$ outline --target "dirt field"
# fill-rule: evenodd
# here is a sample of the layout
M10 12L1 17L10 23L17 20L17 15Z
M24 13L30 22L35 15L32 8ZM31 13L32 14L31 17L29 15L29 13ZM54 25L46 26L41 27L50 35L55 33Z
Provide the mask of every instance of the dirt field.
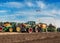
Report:
M44 32L42 33L14 33L16 32L12 33L7 33L9 32L5 33L0 33L0 43L60 43L60 33L55 32L47 33L49 32L45 33Z

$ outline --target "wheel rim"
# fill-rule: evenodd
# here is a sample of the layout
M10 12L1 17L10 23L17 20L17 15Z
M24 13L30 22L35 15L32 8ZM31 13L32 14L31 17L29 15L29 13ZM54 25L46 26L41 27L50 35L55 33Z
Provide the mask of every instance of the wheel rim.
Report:
M29 28L28 32L31 33L32 33L32 29Z
M16 30L18 32L20 32L20 27L17 27Z
M13 32L13 28L11 28L10 27L9 32Z

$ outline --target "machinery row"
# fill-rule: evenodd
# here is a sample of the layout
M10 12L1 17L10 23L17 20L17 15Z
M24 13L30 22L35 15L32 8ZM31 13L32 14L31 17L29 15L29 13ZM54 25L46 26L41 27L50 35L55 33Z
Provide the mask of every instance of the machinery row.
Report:
M1 21L0 26L0 32L23 32L21 33L26 32L30 33L35 32L53 32L58 31L60 30L56 29L56 27L51 24L48 25L44 23L40 23L36 24L35 21L29 21L25 23L20 23L10 22L6 22L2 23Z

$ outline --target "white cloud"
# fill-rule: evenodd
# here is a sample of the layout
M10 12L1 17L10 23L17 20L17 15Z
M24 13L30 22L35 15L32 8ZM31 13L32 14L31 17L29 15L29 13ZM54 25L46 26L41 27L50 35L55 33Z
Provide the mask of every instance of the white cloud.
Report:
M42 10L43 9L47 6L46 5L45 3L41 1L37 1L38 8L39 6Z
M32 11L24 11L14 12L18 15L27 15L31 16L38 15L42 15L53 16L54 17L55 16L51 11L53 10L47 11L49 10L41 10L40 12Z
M48 24L52 23L53 24L55 23L55 19L51 17L43 17L39 19L41 20L39 21L44 22ZM52 21L53 21L54 22L52 22Z
M34 6L32 2L26 2L26 5L30 7Z
M4 3L1 5L8 7L20 8L24 6L24 4L17 2L6 2L8 3Z
M4 13L8 11L6 10L0 10L0 13Z
M55 10L54 8L51 12L53 13L51 14L59 14L60 16L60 10Z

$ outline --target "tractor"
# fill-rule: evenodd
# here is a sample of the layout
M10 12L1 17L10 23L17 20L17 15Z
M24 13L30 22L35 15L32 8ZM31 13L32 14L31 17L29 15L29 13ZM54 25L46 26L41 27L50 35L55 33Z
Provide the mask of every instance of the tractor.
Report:
M40 23L36 25L35 28L35 32L46 32L47 26L48 25L44 23Z
M13 30L12 26L9 22L5 22L4 25L3 31L5 32L9 32L7 31L12 32Z
M55 32L56 28L54 25L50 24L49 25L47 29L48 32Z
M16 26L16 23L15 22L9 23L10 22L5 22L4 25L3 31L6 32L20 32L20 27Z

